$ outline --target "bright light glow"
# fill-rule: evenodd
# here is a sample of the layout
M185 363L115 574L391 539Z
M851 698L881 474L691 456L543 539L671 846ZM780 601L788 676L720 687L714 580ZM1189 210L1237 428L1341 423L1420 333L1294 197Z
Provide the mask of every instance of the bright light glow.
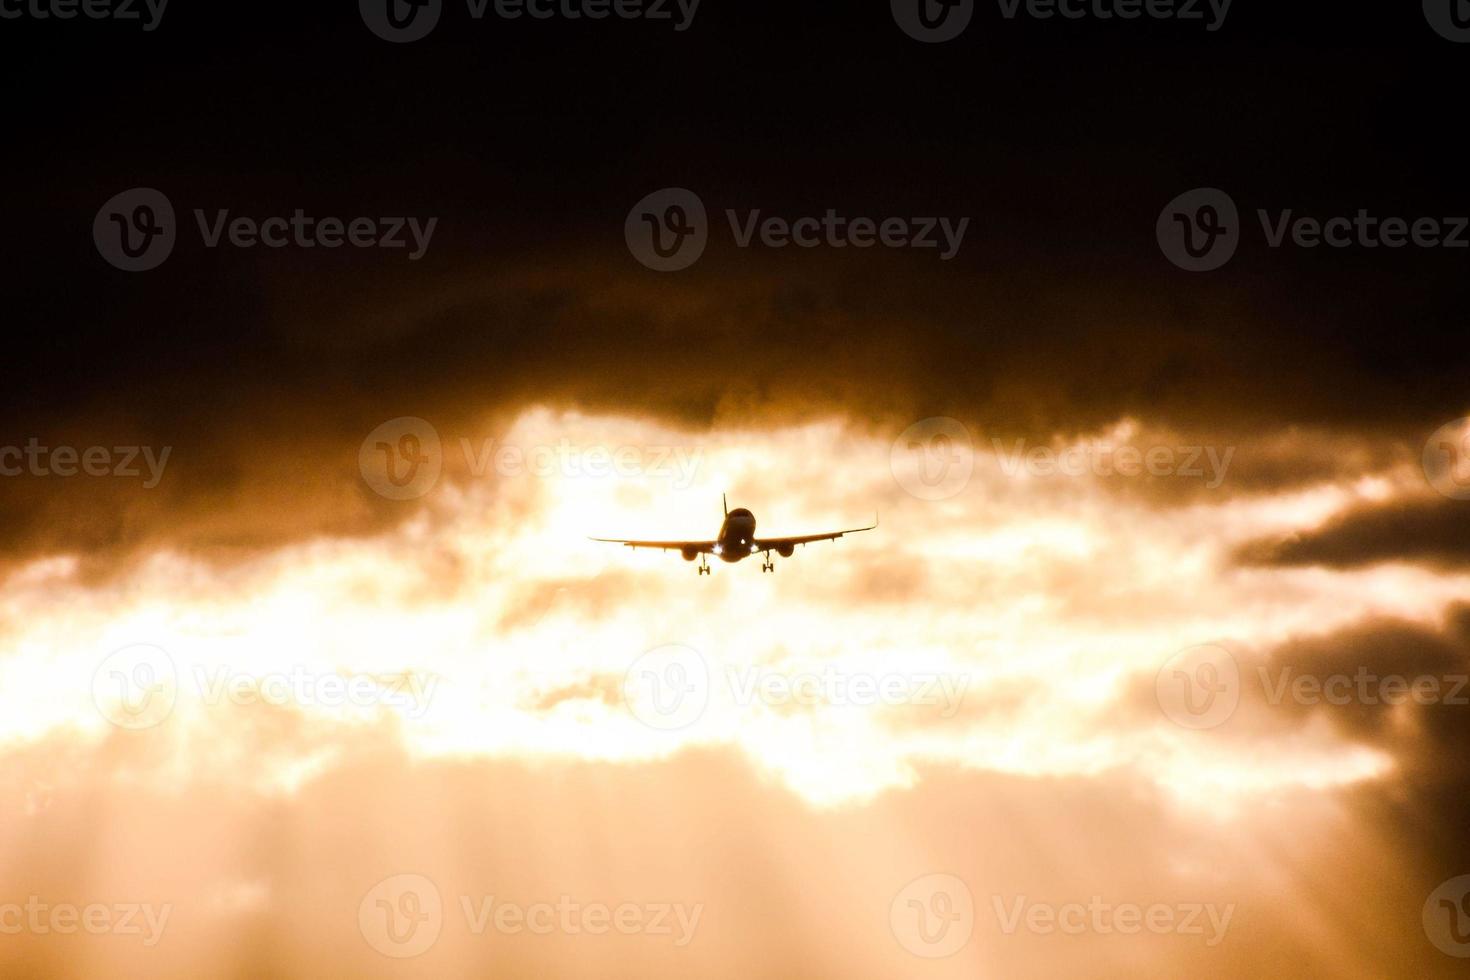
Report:
M1127 768L1183 799L1239 797L1377 778L1389 768L1381 751L1350 747L1327 726L1297 732L1286 717L1213 739L1177 728L1147 703L1155 673L1176 650L1224 639L1245 655L1292 633L1326 633L1377 613L1429 623L1470 581L1403 565L1348 572L1232 569L1226 556L1240 542L1279 527L1284 515L1325 515L1328 490L1282 498L1225 497L1166 512L1108 491L1088 477L1012 477L982 453L966 492L939 504L911 497L893 481L889 439L835 421L782 430L696 437L639 421L528 410L504 436L519 445L684 446L699 462L687 490L655 472L628 477L522 476L440 488L419 517L376 539L301 543L224 571L162 553L112 585L83 584L65 558L39 562L11 577L0 599L8 683L0 697L0 740L34 740L73 724L101 736L110 729L90 701L92 672L110 651L141 642L166 648L178 667L177 750L187 764L193 726L222 716L206 695L220 676L258 679L302 668L317 676L413 677L433 686L423 703L300 704L294 710L347 727L391 716L412 753L626 761L657 759L696 746L732 746L814 803L841 803L914 782L920 765L948 765L1035 776L1088 775ZM834 528L882 506L884 528L805 551L777 581L739 566L697 580L675 556L588 543L587 534L684 539L708 536L723 489L760 507L784 533ZM696 650L709 675L708 708L687 725L671 732L646 725L623 701L625 675L643 653L670 643ZM757 685L766 677L822 679L831 671L850 688L853 677L916 686L945 678L959 690L954 703L858 703L845 686L818 686L816 699L772 704ZM333 763L316 758L283 764L272 784L285 789ZM1386 477L1364 487L1379 496L1397 483Z

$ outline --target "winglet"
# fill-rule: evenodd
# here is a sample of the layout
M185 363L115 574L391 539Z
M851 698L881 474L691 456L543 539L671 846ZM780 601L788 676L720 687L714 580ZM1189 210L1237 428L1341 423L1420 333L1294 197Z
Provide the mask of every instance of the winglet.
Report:
M726 495L722 493L722 505L724 510L724 514L727 518L729 516L728 505Z

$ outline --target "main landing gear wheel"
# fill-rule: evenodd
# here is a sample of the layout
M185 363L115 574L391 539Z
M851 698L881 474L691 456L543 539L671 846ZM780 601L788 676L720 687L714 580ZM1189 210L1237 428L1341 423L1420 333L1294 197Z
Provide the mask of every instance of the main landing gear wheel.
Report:
M774 574L775 568L773 560L767 559L765 563L762 566L762 572L765 573L769 572Z

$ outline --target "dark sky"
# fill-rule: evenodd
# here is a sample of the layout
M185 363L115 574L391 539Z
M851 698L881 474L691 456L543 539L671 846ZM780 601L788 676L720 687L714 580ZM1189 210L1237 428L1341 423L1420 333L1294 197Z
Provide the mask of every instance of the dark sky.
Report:
M787 310L807 304L858 318L847 347L882 349L901 307L923 327L904 335L917 360L960 367L940 397L969 404L995 364L1036 376L1032 394L1046 403L1218 413L1244 392L1253 423L1405 420L1457 408L1465 251L1267 248L1255 226L1235 261L1215 275L1185 275L1161 259L1152 228L1162 204L1196 185L1225 188L1244 211L1435 216L1469 212L1457 137L1466 52L1429 31L1417 7L1356 13L1332 3L1235 4L1218 32L1197 23L1008 21L988 4L955 42L920 45L897 30L886 4L852 5L838 16L820 5L704 2L687 32L666 23L472 20L453 3L427 40L392 46L368 33L352 4L175 4L154 33L121 23L6 21L1 35L9 78L5 282L16 377L6 391L11 411L60 418L90 398L173 389L212 402L271 373L308 387L319 372L350 386L374 383L372 365L323 357L319 347L349 348L371 363L381 333L332 321L393 296L431 296L451 282L536 266L542 300L562 305L613 280L628 288L669 285L627 259L621 221L634 201L662 186L689 186L718 214L728 207L780 214L943 215L973 219L961 256L944 265L887 252L736 254L717 245L680 288L744 278L770 282ZM98 260L87 230L102 201L133 185L163 189L179 210L231 208L232 214L412 214L441 219L430 253L412 265L399 255L205 250L192 232L162 271L125 276ZM597 324L570 338L461 302L399 332L433 332L434 342L391 353L398 374L458 353L487 371L519 357L534 371L555 342L560 367L592 366L601 379L627 372L610 346L636 365L672 340L632 316L609 338ZM723 325L778 364L798 360L819 381L852 365L826 357L832 338L755 319ZM1070 354L1099 342L1116 349L1117 376L1055 392Z

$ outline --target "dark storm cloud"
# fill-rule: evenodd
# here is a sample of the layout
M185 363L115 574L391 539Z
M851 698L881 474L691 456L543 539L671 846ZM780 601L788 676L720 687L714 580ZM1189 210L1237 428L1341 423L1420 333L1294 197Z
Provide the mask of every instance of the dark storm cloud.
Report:
M837 412L889 432L932 414L960 417L982 438L1084 433L1130 414L1195 444L1238 447L1223 493L1339 478L1356 471L1356 453L1389 457L1464 410L1459 383L1470 355L1455 338L1466 288L1455 254L1275 251L1255 241L1216 274L1185 274L1165 261L1152 234L1159 208L1185 188L1224 185L1241 205L1328 213L1368 206L1403 214L1442 214L1460 204L1458 154L1419 92L1451 87L1457 68L1422 24L1374 24L1404 45L1382 58L1411 68L1399 82L1359 77L1349 56L1322 50L1319 18L1236 13L1230 35L1204 47L1160 45L1150 24L1135 32L1094 25L1096 44L1056 46L1038 23L972 33L943 50L909 42L880 5L840 28L827 13L759 3L702 12L698 28L676 38L630 28L610 47L603 29L527 32L443 30L419 45L385 45L343 13L291 11L289 32L270 17L230 17L204 58L184 18L137 49L88 33L63 51L18 45L15 70L46 68L61 114L22 100L11 123L17 145L48 147L47 159L16 158L3 241L8 318L15 327L0 446L65 437L89 446L125 429L131 441L175 449L165 481L153 491L100 480L0 480L0 521L9 560L79 549L106 566L158 544L224 557L315 534L369 534L415 511L368 493L353 463L360 440L384 419L419 414L451 434L480 435L531 402L661 416L698 430L720 420L762 424ZM438 217L432 247L415 263L386 250L204 248L192 228L194 208L253 218L286 214ZM848 216L970 218L965 244L950 262L921 251L734 248L725 210L791 219L834 209ZM158 186L172 199L187 235L161 269L129 275L105 265L89 238L97 206L127 186ZM673 184L695 188L712 215L712 247L693 269L663 276L641 267L623 246L623 221L635 200ZM1385 440L1379 447L1331 452L1269 441L1292 430ZM1132 479L1116 489L1166 502L1198 497L1196 483ZM1313 44L1260 51L1244 45L1285 32ZM93 73L128 78L127 98L89 83ZM746 67L737 86L707 71L734 58ZM1323 160L1322 131L1352 151Z
M1316 565L1345 569L1385 562L1410 562L1455 570L1470 563L1470 505L1463 501L1434 496L1414 498L1354 509L1333 519L1320 528L1280 538L1263 539L1247 543L1236 556L1244 564L1283 567Z

